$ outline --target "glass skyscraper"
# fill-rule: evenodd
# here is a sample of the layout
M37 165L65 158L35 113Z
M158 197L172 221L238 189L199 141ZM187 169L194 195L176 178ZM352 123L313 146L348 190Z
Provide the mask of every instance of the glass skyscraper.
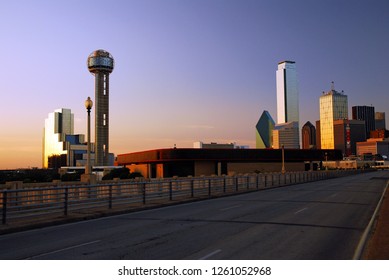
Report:
M70 109L58 109L53 112L49 113L48 117L45 121L45 125L43 133L43 141L42 164L43 168L48 168L48 158L51 156L66 154L66 135L70 135L74 133L74 116Z
M272 132L274 128L275 124L275 123L269 112L265 110L262 114L256 126L256 148L272 148Z
M375 130L375 108L372 106L353 106L352 109L352 119L355 120L361 120L365 121L366 138L370 138L370 132Z
M296 68L294 61L283 61L278 64L278 69L276 72L277 94L277 123L299 122L299 99L298 84Z
M277 131L273 132L273 147L279 148L283 145L287 148L299 148L299 135L298 131L299 127L299 100L298 83L295 61L283 61L278 64L278 68L276 72L277 100L277 124L276 129ZM286 138L282 135L288 135ZM282 142L286 141L286 143Z
M333 85L330 91L320 96L320 125L321 149L335 149L334 130L334 121L339 120L348 119L348 102L347 95L336 91Z

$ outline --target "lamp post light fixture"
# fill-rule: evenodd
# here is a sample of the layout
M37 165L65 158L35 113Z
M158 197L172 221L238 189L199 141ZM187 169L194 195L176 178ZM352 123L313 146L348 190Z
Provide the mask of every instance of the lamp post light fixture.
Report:
M87 161L85 173L86 174L88 175L91 174L90 151L91 153L91 141L90 137L91 133L90 117L90 113L93 106L93 103L89 96L85 102L85 106L87 110Z

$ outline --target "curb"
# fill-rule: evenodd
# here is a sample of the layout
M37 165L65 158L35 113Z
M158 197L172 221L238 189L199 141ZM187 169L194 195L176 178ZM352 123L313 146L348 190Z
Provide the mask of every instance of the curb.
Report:
M376 219L382 204L383 200L388 188L389 184L389 180L388 180L385 187L380 199L372 216L367 226L364 231L358 244L355 251L352 259L355 260L360 260L361 258L367 243L373 227L373 225Z

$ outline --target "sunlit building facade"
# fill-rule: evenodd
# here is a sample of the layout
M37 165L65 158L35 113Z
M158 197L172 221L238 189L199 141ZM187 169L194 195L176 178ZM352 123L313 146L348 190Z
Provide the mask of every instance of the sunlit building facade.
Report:
M58 109L48 115L48 117L45 121L45 127L43 131L42 168L52 168L56 169L65 166L86 166L87 146L85 140L85 136L82 134L74 134L74 116L70 109ZM94 155L95 147L94 143L91 143L91 164L94 165ZM113 165L113 155L110 155L110 164Z
M356 145L357 155L360 156L366 154L376 155L378 154L387 158L389 157L389 140L387 139L379 138L371 138L366 141L362 142L357 142Z
M382 129L386 130L386 129L385 112L375 112L375 129Z
M334 120L334 141L335 149L341 150L343 155L347 157L351 155L356 155L356 143L359 142L366 141L365 126L365 121L361 120L352 120L345 119L341 120Z
M49 113L48 117L45 121L45 126L43 132L43 139L42 164L43 168L48 168L48 161L49 157L61 155L66 154L66 135L70 135L74 133L74 116L70 109L58 109L53 112Z
M335 149L334 132L334 121L337 120L348 119L348 102L347 95L336 91L333 86L330 91L320 96L320 141L321 149Z
M285 149L299 149L299 130L298 123L296 122L289 122L291 123L278 124L274 127L273 134L273 148L276 149L281 149L283 145Z

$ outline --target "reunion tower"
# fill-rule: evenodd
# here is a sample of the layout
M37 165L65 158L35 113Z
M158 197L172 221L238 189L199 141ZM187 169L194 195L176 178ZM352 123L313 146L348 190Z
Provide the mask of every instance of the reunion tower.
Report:
M105 50L99 49L90 54L87 61L88 70L95 76L95 161L94 166L105 166L109 165L109 74L113 71L114 65L114 60L111 54Z

